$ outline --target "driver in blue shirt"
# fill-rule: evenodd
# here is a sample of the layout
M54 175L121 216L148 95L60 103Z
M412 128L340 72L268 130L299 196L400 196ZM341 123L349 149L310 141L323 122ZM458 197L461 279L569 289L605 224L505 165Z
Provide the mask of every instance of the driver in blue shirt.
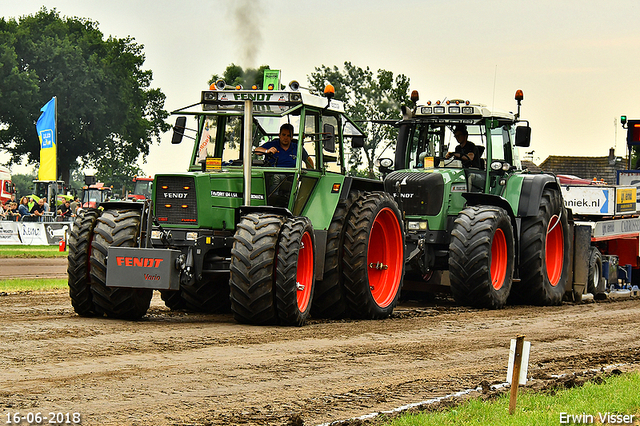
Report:
M255 153L272 154L276 160L276 167L295 167L296 163L297 149L297 141L292 140L293 130L293 125L286 123L280 127L279 133L279 137L268 142L255 149ZM314 163L304 148L303 149L303 160L309 168L314 168Z

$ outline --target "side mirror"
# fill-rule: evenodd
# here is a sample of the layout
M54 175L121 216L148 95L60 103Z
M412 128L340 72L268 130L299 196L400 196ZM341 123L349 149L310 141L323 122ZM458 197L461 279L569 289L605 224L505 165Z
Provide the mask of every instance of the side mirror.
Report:
M353 135L351 144L352 148L363 148L365 144L365 137L363 136L354 136Z
M519 147L530 147L531 138L531 128L528 126L520 126L516 128L515 145Z
M174 144L180 144L184 135L185 128L186 124L186 117L184 116L181 116L177 117L176 122L173 129L174 130L171 143Z
M324 133L323 137L324 141L323 145L325 150L334 154L336 150L335 143L335 129L333 125L329 124L323 124L323 133Z

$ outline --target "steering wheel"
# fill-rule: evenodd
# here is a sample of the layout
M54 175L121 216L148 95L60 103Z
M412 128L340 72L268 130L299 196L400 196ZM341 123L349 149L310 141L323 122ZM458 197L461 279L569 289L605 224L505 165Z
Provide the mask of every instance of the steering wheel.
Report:
M277 157L275 157L273 153L265 153L265 161L266 165L272 167L276 167L277 165Z

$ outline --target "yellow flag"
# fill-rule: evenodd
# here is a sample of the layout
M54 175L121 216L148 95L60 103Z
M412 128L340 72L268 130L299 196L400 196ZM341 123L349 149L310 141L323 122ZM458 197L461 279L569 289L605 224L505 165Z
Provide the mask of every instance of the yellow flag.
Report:
M54 97L41 108L42 113L37 122L36 127L40 143L40 157L39 180L49 180L53 181L57 180L57 153L56 120L56 97Z

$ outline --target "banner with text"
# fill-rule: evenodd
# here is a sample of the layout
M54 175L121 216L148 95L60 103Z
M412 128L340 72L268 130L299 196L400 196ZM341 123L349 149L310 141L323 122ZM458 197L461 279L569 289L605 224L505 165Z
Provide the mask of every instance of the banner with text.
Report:
M57 178L57 151L56 128L56 97L54 97L41 108L42 113L37 122L36 127L40 143L40 155L39 180L51 180L55 181Z
M9 245L22 244L20 239L18 230L20 222L0 221L0 244L5 245Z

